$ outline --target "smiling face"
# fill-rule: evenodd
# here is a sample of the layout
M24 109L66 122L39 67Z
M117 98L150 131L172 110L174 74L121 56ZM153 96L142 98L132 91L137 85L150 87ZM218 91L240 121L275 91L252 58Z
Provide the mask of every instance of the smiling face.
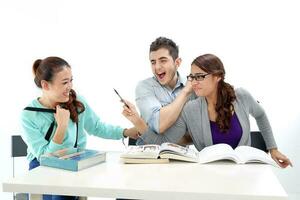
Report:
M181 58L178 58L174 61L168 50L165 48L161 48L155 51L151 51L149 56L150 58L151 65L153 74L154 74L161 85L171 87L169 88L174 88L176 84L178 78L177 74L177 70L181 62Z
M197 96L209 97L215 95L217 92L218 83L221 78L219 76L211 74L207 75L206 75L204 79L202 80L198 80L198 81L194 79L192 81L192 86L193 90ZM191 69L191 75L196 76L194 75L200 74L202 75L208 74L208 73L201 69L201 68L194 64L192 64Z
M64 67L63 67L61 71L57 72L53 77L51 81L48 81L42 80L42 88L44 93L48 100L53 105L61 103L64 103L69 101L70 90L71 90L73 86L72 79L73 81L72 75L71 68L66 66Z

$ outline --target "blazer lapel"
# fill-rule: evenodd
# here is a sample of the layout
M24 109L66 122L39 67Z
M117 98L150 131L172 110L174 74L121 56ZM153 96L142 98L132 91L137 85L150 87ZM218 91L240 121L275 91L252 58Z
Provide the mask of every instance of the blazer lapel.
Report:
M247 117L244 116L247 115L245 111L244 113L240 106L238 106L238 102L236 101L234 101L233 103L235 114L236 112L237 117L242 128L242 135L240 140L238 146L243 145L247 144L246 143L245 141L249 139L249 135L248 133L250 129L249 124L250 123L246 123L246 121L241 119L245 119L249 117L245 116Z
M210 125L210 123L208 113L207 103L205 99L205 98L202 97L201 100L202 118L202 126L203 130L204 142L205 146L209 146L213 145L212 136Z

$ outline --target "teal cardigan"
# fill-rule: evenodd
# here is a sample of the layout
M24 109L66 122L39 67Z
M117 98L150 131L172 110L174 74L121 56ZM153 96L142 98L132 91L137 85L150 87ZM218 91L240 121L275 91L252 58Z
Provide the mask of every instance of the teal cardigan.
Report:
M23 129L22 136L28 147L27 152L27 159L30 161L36 158L39 160L41 155L45 153L52 152L61 149L74 146L76 139L76 124L70 119L62 144L55 143L52 139L57 127L56 123L49 141L45 140L45 136L48 129L50 125L54 120L54 114L50 113L31 111L23 110L21 114L21 124ZM119 139L123 138L123 128L104 123L94 112L89 106L85 100L81 97L77 97L79 101L83 103L85 107L85 111L79 115L78 130L78 144L77 142L79 148L86 148L87 134L107 139ZM28 106L30 107L45 108L36 98Z

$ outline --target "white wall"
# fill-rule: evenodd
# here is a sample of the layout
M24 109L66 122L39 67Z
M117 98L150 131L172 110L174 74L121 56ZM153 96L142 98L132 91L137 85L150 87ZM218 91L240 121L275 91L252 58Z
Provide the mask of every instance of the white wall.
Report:
M33 83L31 67L35 59L55 55L66 59L72 65L75 89L86 98L94 109L105 121L124 126L130 125L121 115L121 104L111 88L115 87L127 99L134 101L134 89L137 81L151 76L148 54L149 45L157 36L168 36L178 43L183 63L180 70L184 76L188 73L192 59L203 53L214 53L222 59L227 71L227 81L238 87L245 87L262 103L269 116L280 149L290 157L294 164L294 168L275 171L282 184L292 199L300 198L299 190L300 186L300 163L299 130L300 110L298 105L300 101L299 88L299 69L300 36L299 25L300 13L297 1L256 0L246 1L235 0L219 1L213 0L205 1L153 0L149 1L129 0L92 1L58 0L45 1L33 0L0 0L0 46L1 70L0 79L1 103L0 126L0 152L2 165L0 174L1 182L12 175L10 152L10 135L20 133L19 114L24 106L40 94ZM101 140L90 137L88 147L106 150L122 150L123 146L120 141ZM0 199L9 199L12 195L1 192Z

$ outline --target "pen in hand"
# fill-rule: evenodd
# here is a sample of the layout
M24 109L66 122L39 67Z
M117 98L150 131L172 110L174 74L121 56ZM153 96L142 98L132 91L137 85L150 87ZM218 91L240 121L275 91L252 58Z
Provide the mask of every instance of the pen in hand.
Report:
M113 88L115 92L119 97L121 99L121 103L122 101L128 109L129 107L127 103L126 105L126 102L124 100L119 94L116 89Z

